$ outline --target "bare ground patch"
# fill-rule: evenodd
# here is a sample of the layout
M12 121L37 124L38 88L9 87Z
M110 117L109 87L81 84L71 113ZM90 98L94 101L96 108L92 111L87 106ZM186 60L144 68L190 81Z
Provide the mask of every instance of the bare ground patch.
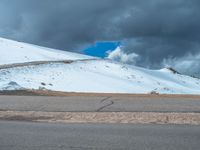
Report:
M151 123L156 124L185 124L200 125L200 113L165 113L143 112L44 112L24 111L0 111L0 119L3 120L11 120L26 121L47 122L53 122L74 123L138 123L147 124Z
M193 95L175 94L137 94L119 93L90 93L72 92L62 92L58 91L42 90L32 90L27 89L23 90L8 90L0 91L0 95L7 95L24 96L57 96L61 97L72 96L86 96L97 97L95 96L102 97L140 97L157 98L187 98L200 99L200 95Z

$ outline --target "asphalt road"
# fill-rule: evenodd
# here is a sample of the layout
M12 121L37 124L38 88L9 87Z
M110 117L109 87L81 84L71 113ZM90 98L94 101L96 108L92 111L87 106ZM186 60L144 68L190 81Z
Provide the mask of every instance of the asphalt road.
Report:
M61 112L117 112L173 112L200 112L200 98L196 98L166 97L161 97L157 96L153 97L141 96L126 96L122 97L118 96L113 96L109 97L103 96L76 96L58 97L36 96L0 96L0 110L4 111L5 110L28 111L38 111Z
M134 150L132 149L141 150L195 150L199 150L200 144L200 126L178 125L152 125L130 124L62 124L44 123L22 122L14 122L0 121L0 149L3 150L95 150Z

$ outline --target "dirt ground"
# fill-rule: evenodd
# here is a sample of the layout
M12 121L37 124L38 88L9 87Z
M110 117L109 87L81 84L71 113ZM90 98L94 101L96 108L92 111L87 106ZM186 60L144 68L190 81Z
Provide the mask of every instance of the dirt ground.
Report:
M33 121L38 122L53 122L74 123L132 123L139 124L137 123L145 124L149 123L154 124L183 124L200 125L200 113L165 113L143 112L45 112L23 111L0 111L0 119L3 120Z
M115 93L86 93L68 92L51 91L47 90L16 90L14 91L0 91L0 95L13 95L18 96L16 95L23 96L64 96L62 97L69 96L98 96L113 97L111 96L120 97L153 97L151 98L161 97L184 98L195 98L200 99L200 95L192 95L174 94L133 94L119 93L121 94Z

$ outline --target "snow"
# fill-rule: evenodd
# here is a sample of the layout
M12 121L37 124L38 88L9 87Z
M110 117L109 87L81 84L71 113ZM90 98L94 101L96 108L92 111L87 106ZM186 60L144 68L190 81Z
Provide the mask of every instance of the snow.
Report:
M149 70L133 66L125 65L107 60L89 60L87 61L77 61L69 64L59 63L53 63L34 66L12 68L8 69L4 69L0 70L0 89L5 89L11 81L17 83L20 88L31 89L45 89L57 91L78 92L87 92L110 93L149 93L154 92L170 94L200 94L200 80L192 77L176 74L166 70Z
M5 39L4 38L0 38L0 65L9 64L19 63L37 61L44 61L67 60L72 60L85 59L89 59L94 58L89 56L74 53L58 50L42 47L30 44L23 43Z
M176 73L171 70L166 68L159 70L151 70L133 66L127 65L106 59L92 59L93 57L86 56L84 55L61 51L13 41L0 38L0 65L26 62L33 61L43 61L66 60L74 60L70 63L54 62L38 65L21 66L4 69L0 67L0 90L9 90L34 89L73 92L86 92L109 93L151 93L176 94L200 94L200 79L194 78Z

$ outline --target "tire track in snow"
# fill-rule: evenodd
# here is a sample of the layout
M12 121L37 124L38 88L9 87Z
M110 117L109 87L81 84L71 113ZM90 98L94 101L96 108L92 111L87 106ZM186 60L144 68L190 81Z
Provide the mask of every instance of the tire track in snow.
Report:
M18 63L10 64L0 65L0 70L5 69L7 69L19 67L34 66L47 64L54 63L64 63L69 64L75 62L82 61L86 61L97 60L99 59L82 59L78 60L64 60L48 61L34 61L30 62Z

